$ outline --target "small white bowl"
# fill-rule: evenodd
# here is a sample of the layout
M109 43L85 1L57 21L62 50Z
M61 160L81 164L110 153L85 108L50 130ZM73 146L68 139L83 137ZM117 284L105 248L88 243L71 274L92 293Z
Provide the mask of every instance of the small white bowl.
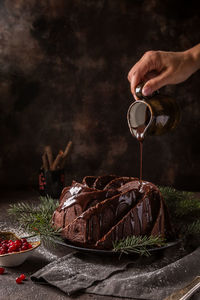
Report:
M29 242L32 246L32 248L23 251L17 252L8 253L1 255L0 256L0 266L7 267L13 267L21 265L32 253L33 250L40 246L41 242L40 241L37 241L33 242ZM13 233L11 232L1 232L0 230L0 237L7 240L12 239L12 240L21 239Z

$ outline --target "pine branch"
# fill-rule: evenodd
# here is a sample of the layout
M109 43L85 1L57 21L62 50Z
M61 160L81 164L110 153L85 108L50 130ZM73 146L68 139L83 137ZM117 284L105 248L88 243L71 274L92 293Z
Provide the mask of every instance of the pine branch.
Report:
M195 197L194 193L190 192L183 191L179 191L173 188L169 187L159 187L160 191L163 196L172 216L177 217L182 217L187 216L191 217L192 216L200 216L200 199L195 198Z
M200 214L200 199L196 198L194 193L190 192L180 191L170 187L159 187L160 191L163 196L169 210L170 216L172 220L173 224L179 233L180 234L187 239L190 236L196 236L200 234L200 221L198 221Z
M36 208L33 206L26 203L22 203L24 202L10 205L10 209L9 207L8 212L10 214L16 214L14 215L21 214L25 214L34 213L39 208Z
M148 236L150 237L144 236L130 236L125 239L118 241L117 241L113 243L113 251L117 252L126 253L126 254L130 253L134 253L145 256L149 256L150 254L149 249L155 246L161 246L165 244L165 242L163 238L156 236Z
M185 227L184 232L187 234L193 235L200 236L200 220L197 220L186 226Z
M53 213L58 206L58 202L55 202L55 200L48 196L46 197L40 197L40 204L37 206L31 205L27 203L19 203L11 205L9 209L8 208L8 213L14 217L21 227L31 234L39 235L41 240L45 243L52 243L56 239L60 240L61 238L60 233L61 229L57 229L52 226L51 222Z

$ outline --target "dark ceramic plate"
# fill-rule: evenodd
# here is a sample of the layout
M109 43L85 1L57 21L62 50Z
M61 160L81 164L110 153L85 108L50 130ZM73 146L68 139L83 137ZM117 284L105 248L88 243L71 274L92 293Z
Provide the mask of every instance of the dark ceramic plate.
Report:
M84 252L96 254L116 255L122 254L120 253L122 252L117 252L110 250L102 250L98 249L86 248L79 246L74 245L70 242L67 240L63 241L56 241L57 244L62 245L69 248L79 251ZM163 246L159 247L152 248L148 250L151 254L153 254L167 249L175 246L181 243L181 240L175 240L177 241L170 242ZM137 255L134 253L128 253L128 255Z

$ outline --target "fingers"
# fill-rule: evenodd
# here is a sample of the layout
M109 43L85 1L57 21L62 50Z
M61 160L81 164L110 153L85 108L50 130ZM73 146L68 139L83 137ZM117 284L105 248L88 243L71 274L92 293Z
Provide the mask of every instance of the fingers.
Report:
M130 83L131 87L131 91L135 98L138 99L135 93L136 86L140 83L143 82L147 74L153 70L157 69L156 68L156 59L157 55L155 51L147 51L143 56L133 67L130 71L128 75L128 79Z
M170 80L170 71L168 70L163 72L159 75L147 81L144 86L142 90L142 94L145 96L150 96L153 92L170 83L169 78Z
M138 67L136 65L133 71L131 73L129 77L130 78L129 82L130 80L131 91L136 100L138 98L135 93L135 90L138 84L142 82L145 76L150 70L150 68L148 64L144 62L143 62L139 64Z
M134 73L130 82L131 91L133 95L136 100L139 100L137 96L136 95L135 91L137 86L141 81L141 78L139 73L135 73L135 75Z

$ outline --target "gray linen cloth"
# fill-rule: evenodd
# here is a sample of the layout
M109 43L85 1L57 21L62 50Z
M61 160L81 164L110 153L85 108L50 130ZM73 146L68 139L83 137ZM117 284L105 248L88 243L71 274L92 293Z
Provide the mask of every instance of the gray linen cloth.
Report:
M161 300L175 291L183 287L200 274L200 248L197 249L191 253L180 258L180 254L177 249L172 249L163 255L158 254L148 258L143 257L137 258L126 256L119 258L115 256L99 256L88 253L71 253L49 264L31 276L32 281L40 283L48 283L57 287L69 295L71 295L77 292L82 292L101 295L113 296L136 299Z

